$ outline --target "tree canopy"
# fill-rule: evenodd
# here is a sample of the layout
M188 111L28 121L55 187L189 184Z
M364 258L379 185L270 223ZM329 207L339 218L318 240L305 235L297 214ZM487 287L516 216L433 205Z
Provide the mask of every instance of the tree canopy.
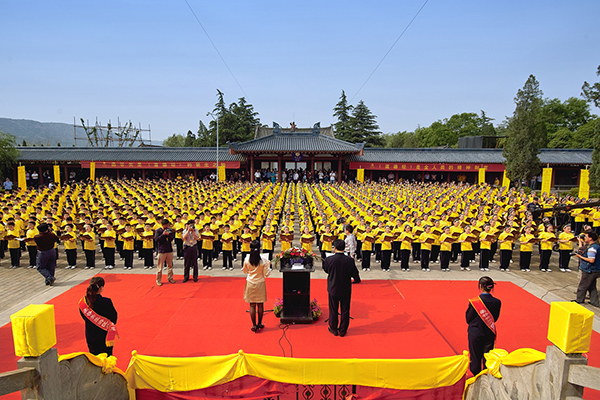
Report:
M381 134L376 119L377 117L371 113L370 109L365 105L363 99L355 106L349 105L344 90L339 101L335 106L333 116L339 120L333 125L334 127L335 135L338 139L353 143L357 143L366 142L366 146L373 147L380 147L384 145L385 141Z
M6 172L16 164L19 156L19 151L16 147L16 140L15 136L1 132L0 133L0 175L5 176Z
M506 132L507 136L503 150L507 174L510 179L520 185L522 180L529 180L540 172L540 161L538 156L541 146L546 142L546 126L541 117L540 110L543 104L543 94L539 87L539 83L534 75L530 75L523 88L519 89L515 98L516 107L512 116L508 120Z

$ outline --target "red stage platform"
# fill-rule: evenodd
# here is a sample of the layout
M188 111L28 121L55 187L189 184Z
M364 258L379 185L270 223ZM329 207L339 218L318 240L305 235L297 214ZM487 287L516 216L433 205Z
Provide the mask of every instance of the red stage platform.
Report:
M476 281L417 281L367 280L353 286L350 327L346 338L334 337L327 331L327 296L325 280L312 280L312 297L317 298L323 309L322 317L312 325L292 325L285 332L278 327L280 321L271 313L267 313L264 320L265 329L259 334L252 333L247 304L242 299L244 278L203 277L196 283L191 281L181 285L182 277L176 277L177 284L166 284L156 287L153 275L129 275L103 274L107 284L103 294L112 299L119 313L118 326L121 337L114 348L119 367L126 368L133 349L144 355L183 357L232 354L241 349L246 353L303 358L429 358L460 354L468 348L465 315L469 297L478 295ZM510 351L528 347L543 351L550 343L546 340L550 306L510 282L499 282L494 294L503 301L501 316L497 324L499 333L497 347ZM77 307L78 300L84 295L87 284L82 284L48 302L55 305L58 354L87 351L84 336L84 324ZM11 328L9 323L0 328L0 372L15 369L17 358L14 353ZM264 308L270 309L282 290L282 279L269 277L267 287L269 301ZM590 365L600 366L600 336L593 332ZM18 399L19 395L1 397Z

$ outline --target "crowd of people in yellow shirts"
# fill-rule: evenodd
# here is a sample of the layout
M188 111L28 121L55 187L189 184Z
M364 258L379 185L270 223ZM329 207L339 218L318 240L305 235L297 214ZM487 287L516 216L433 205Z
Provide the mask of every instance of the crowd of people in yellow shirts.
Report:
M553 226L552 214L545 213L538 220L527 206L534 201L535 194L527 194L522 190L486 185L436 183L350 184L263 183L231 182L218 183L177 180L101 180L91 182L18 192L7 192L3 195L0 230L1 252L10 251L11 268L20 267L22 255L27 251L30 269L36 266L36 248L34 239L39 223L46 222L60 238L67 262L66 268L96 268L96 252L102 253L105 269L115 269L117 255L124 269L133 269L135 254L145 269L154 268L156 246L154 234L166 219L175 233L175 258L184 259L184 246L195 244L204 269L212 269L213 260L224 257L223 270L232 270L240 255L242 259L250 252L250 243L256 239L261 241L263 251L272 259L278 240L284 252L296 242L309 251L320 251L323 258L330 254L333 239L340 238L350 244L350 255L361 261L363 271L369 271L373 263L380 264L381 270L390 271L392 263L398 263L401 271L410 271L411 263L428 272L437 263L442 271L450 271L450 264L458 262L460 270L468 270L476 264L481 270L488 270L499 254L499 268L508 272L515 248L519 250L520 270L529 271L535 246L540 250L540 270L548 272L553 250L558 250L560 270L567 272L573 244L586 223L596 231L600 230L600 210L590 207L573 210L571 222L559 227ZM539 206L550 207L560 202L575 203L582 200L545 195L539 199ZM198 229L197 241L184 241L184 230ZM85 263L78 260L78 249L84 253Z

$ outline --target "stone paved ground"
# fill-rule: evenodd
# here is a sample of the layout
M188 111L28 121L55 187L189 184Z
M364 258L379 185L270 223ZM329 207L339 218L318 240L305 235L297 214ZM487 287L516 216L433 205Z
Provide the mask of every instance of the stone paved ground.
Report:
M96 268L92 270L85 270L80 267L74 270L65 269L66 259L61 249L56 276L57 280L55 286L45 286L43 277L34 269L29 269L23 266L17 269L9 269L7 258L0 261L0 326L10 322L10 315L31 303L39 304L46 302L99 273L140 274L156 274L156 269L144 271L142 261L134 259L134 270L128 271L122 269L123 263L118 261L115 270L103 270L104 265L99 253L97 253ZM539 258L535 253L532 262L532 271L528 273L518 271L518 251L515 251L515 260L511 272L499 272L497 263L492 263L490 271L485 273L495 280L512 282L539 298L548 303L552 301L566 301L574 299L578 280L576 262L572 260L571 268L574 272L568 273L559 272L557 267L558 253L553 253L551 264L553 272L545 273L538 270ZM476 281L484 274L474 267L472 271L460 272L458 264L450 264L452 271L448 273L439 271L439 264L433 264L431 272L422 272L417 265L409 272L401 272L398 264L392 263L391 272L385 274L373 258L370 272L361 272L361 279L428 280L471 280ZM200 276L244 276L240 269L241 265L239 259L233 271L221 271L222 260L214 262L212 271L200 270ZM594 321L594 330L600 333L600 309L587 304L584 306L597 314ZM183 260L174 260L174 275L183 275ZM312 279L325 279L326 275L318 265ZM81 252L78 256L79 266L84 261ZM22 259L22 265L26 264L28 260L25 254ZM275 272L272 276L276 277L281 273ZM180 276L177 283L182 285ZM191 280L185 284L194 284Z

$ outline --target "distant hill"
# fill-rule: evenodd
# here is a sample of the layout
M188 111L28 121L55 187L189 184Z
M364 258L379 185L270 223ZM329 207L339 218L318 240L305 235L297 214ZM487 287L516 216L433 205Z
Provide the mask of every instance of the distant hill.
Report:
M15 136L17 145L22 145L24 139L27 145L34 145L55 146L59 144L62 146L73 146L75 143L73 125L64 123L44 122L40 122L32 120L0 118L0 132L8 133ZM85 132L79 127L77 134L78 137L85 137Z

